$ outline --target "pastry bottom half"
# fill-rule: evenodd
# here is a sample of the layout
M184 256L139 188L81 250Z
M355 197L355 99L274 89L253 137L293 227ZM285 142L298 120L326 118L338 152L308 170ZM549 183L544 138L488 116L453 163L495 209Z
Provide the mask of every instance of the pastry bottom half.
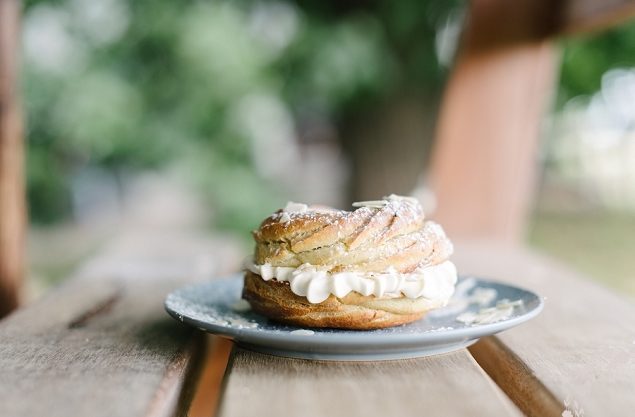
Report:
M287 282L280 282L273 279L266 281L262 279L260 275L247 271L244 278L243 298L248 301L254 311L273 320L292 325L307 327L321 327L364 330L391 327L411 322L420 319L430 310L443 306L445 302L425 299L410 299L405 297L391 298L378 298L374 296L366 296L353 292L341 298L330 295L328 299L318 304L312 304L304 297L298 296L291 291L290 286Z

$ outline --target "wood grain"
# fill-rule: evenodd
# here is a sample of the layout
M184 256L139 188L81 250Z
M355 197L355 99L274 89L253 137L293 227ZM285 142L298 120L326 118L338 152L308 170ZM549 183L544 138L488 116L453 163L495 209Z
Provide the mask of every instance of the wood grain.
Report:
M474 346L470 350L480 364L528 416L560 416L567 402L570 410L577 408L587 415L616 416L629 415L635 408L634 382L635 378L635 306L633 302L602 287L557 262L522 249L482 242L457 244L455 259L462 273L473 273L524 286L547 298L545 308L540 316L525 324Z
M18 46L19 14L20 6L18 0L2 0L0 4L0 319L18 306L23 272L24 241L26 212L24 187L22 122L18 94Z
M256 415L263 417L306 416L352 417L357 416L371 417L378 416L519 416L519 412L483 372L465 350L428 358L383 362L325 362L280 358L235 348L227 370L226 387L219 414L223 417L247 416Z
M151 416L186 415L204 353L201 333L176 322L163 311L163 300L170 290L193 280L211 277L208 270L201 271L200 266L223 262L224 250L220 243L204 244L193 239L181 239L166 233L158 236L144 230L143 235L118 240L81 268L77 275L33 305L19 310L0 323L0 415L16 417L119 416Z
M164 416L166 409L174 411L178 404L178 396L186 376L186 369L200 349L194 340L194 332L170 319L162 312L162 299L178 281L141 279L138 283L106 276L102 279L74 279L33 307L18 311L0 325L0 367L3 371L0 393L0 414L10 416L65 416L74 415L97 416ZM111 309L95 314L86 314L94 311L94 305L113 299L116 295Z

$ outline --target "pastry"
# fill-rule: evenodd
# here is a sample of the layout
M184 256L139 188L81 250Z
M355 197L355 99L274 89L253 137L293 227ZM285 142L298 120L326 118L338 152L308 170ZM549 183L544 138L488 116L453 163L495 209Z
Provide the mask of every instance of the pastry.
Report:
M448 259L454 248L439 225L425 219L421 206L414 198L391 195L381 200L355 203L353 212L325 207L293 203L267 217L253 234L256 245L254 256L246 262L243 295L254 311L276 321L300 326L354 329L374 329L399 325L419 319L432 309L444 306L453 294L457 276L456 268Z

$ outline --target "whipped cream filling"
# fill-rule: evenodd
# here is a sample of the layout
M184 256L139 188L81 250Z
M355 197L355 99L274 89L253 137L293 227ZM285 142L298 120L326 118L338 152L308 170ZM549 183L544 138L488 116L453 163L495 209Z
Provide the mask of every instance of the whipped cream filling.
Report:
M250 271L261 276L263 280L268 281L272 279L283 282L289 282L291 291L296 295L306 297L309 302L315 304L323 302L332 294L340 299L353 291L363 295L388 298L405 297L413 299L422 297L431 300L445 303L452 296L457 279L457 271L455 265L449 260L436 265L419 268L410 273L400 273L393 268L381 273L371 272L330 272L309 264L304 264L296 268L292 267L278 267L267 264L257 265L252 261L247 261L245 267Z

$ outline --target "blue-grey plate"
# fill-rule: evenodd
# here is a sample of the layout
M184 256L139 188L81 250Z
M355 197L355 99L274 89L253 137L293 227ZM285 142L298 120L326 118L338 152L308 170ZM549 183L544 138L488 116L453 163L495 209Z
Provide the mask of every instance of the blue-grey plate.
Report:
M164 302L168 313L177 320L222 337L231 339L248 349L279 356L321 360L358 361L390 360L425 356L458 350L474 343L481 337L494 334L518 325L537 315L543 308L543 299L532 292L514 286L473 277L460 277L455 294L446 307L433 311L421 320L405 325L385 329L366 331L312 328L306 329L277 323L246 309L248 305L241 299L242 275L234 276L185 287L170 293ZM471 322L475 317L482 321Z

